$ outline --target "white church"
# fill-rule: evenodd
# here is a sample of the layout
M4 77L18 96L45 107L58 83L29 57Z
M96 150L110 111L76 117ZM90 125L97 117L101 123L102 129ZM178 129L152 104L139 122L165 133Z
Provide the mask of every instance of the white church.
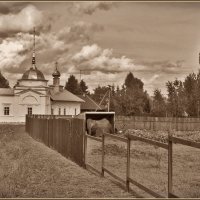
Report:
M13 88L0 88L0 122L25 122L25 118L26 114L59 115L78 115L80 112L81 103L85 102L81 98L64 89L60 84L60 77L61 75L57 68L57 64L56 62L55 70L52 75L53 77L53 85L48 85L48 80L46 80L42 72L36 68L35 49L35 34L34 36L34 43L32 60L32 64L28 70L24 72L21 79L19 79Z

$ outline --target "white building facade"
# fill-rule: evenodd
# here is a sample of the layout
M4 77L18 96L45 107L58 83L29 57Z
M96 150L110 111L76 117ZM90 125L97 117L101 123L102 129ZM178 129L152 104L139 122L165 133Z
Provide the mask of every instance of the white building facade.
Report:
M63 86L60 86L60 73L57 68L57 63L55 69L52 75L53 77L53 85L48 86L48 82L41 71L37 69L35 62L35 53L33 50L32 65L23 75L21 79L17 81L17 84L12 88L0 88L0 122L25 122L25 118L26 114L59 115L78 115L80 112L81 103L84 102L81 98L64 89Z

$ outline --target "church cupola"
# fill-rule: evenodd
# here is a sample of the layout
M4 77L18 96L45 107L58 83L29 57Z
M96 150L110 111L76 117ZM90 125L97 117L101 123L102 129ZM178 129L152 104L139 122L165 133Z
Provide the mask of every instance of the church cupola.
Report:
M31 87L42 86L46 87L48 81L46 80L45 79L44 75L36 66L35 46L35 29L34 27L33 34L33 44L32 57L32 61L31 66L27 67L30 68L24 72L21 79L18 80L18 85L20 86Z
M55 66L55 70L52 75L53 77L53 83L54 89L55 91L59 91L60 83L60 72L58 70L58 64L56 61Z
M36 64L35 51L35 28L34 26L33 39L33 47L32 60L32 67L30 68L35 69L36 69Z
M54 78L59 78L60 76L60 72L58 70L58 63L56 61L55 66L55 70L52 75Z

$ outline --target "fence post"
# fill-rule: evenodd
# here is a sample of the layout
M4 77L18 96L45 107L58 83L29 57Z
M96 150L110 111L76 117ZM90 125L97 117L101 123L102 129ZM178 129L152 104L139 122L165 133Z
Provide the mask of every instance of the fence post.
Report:
M171 132L169 132L168 139L168 198L170 198L172 193L172 188L173 182L172 183L173 174L173 170L172 172L173 167L172 163L173 161L172 156L173 152L172 145L172 136Z
M130 184L129 180L130 176L130 145L131 141L129 137L127 135L127 162L126 177L126 188L129 193L130 188Z
M85 135L84 133L84 164L86 169L87 159L87 135L86 135L87 133L84 128Z
M47 122L47 131L46 129L47 135L47 139L46 137L47 141L46 141L48 148L49 146L49 118L48 117L46 118Z
M102 134L102 167L101 176L104 176L104 164L105 150L105 136L103 132Z

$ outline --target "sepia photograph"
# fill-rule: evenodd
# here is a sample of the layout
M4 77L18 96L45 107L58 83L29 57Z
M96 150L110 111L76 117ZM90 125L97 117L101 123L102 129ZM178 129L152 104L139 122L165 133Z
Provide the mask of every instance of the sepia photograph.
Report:
M183 198L188 199L200 198L200 19L200 1L179 1L26 1L0 1L0 199L15 198L39 199L43 198L86 199L135 199L139 198L146 199L152 198L165 199Z

